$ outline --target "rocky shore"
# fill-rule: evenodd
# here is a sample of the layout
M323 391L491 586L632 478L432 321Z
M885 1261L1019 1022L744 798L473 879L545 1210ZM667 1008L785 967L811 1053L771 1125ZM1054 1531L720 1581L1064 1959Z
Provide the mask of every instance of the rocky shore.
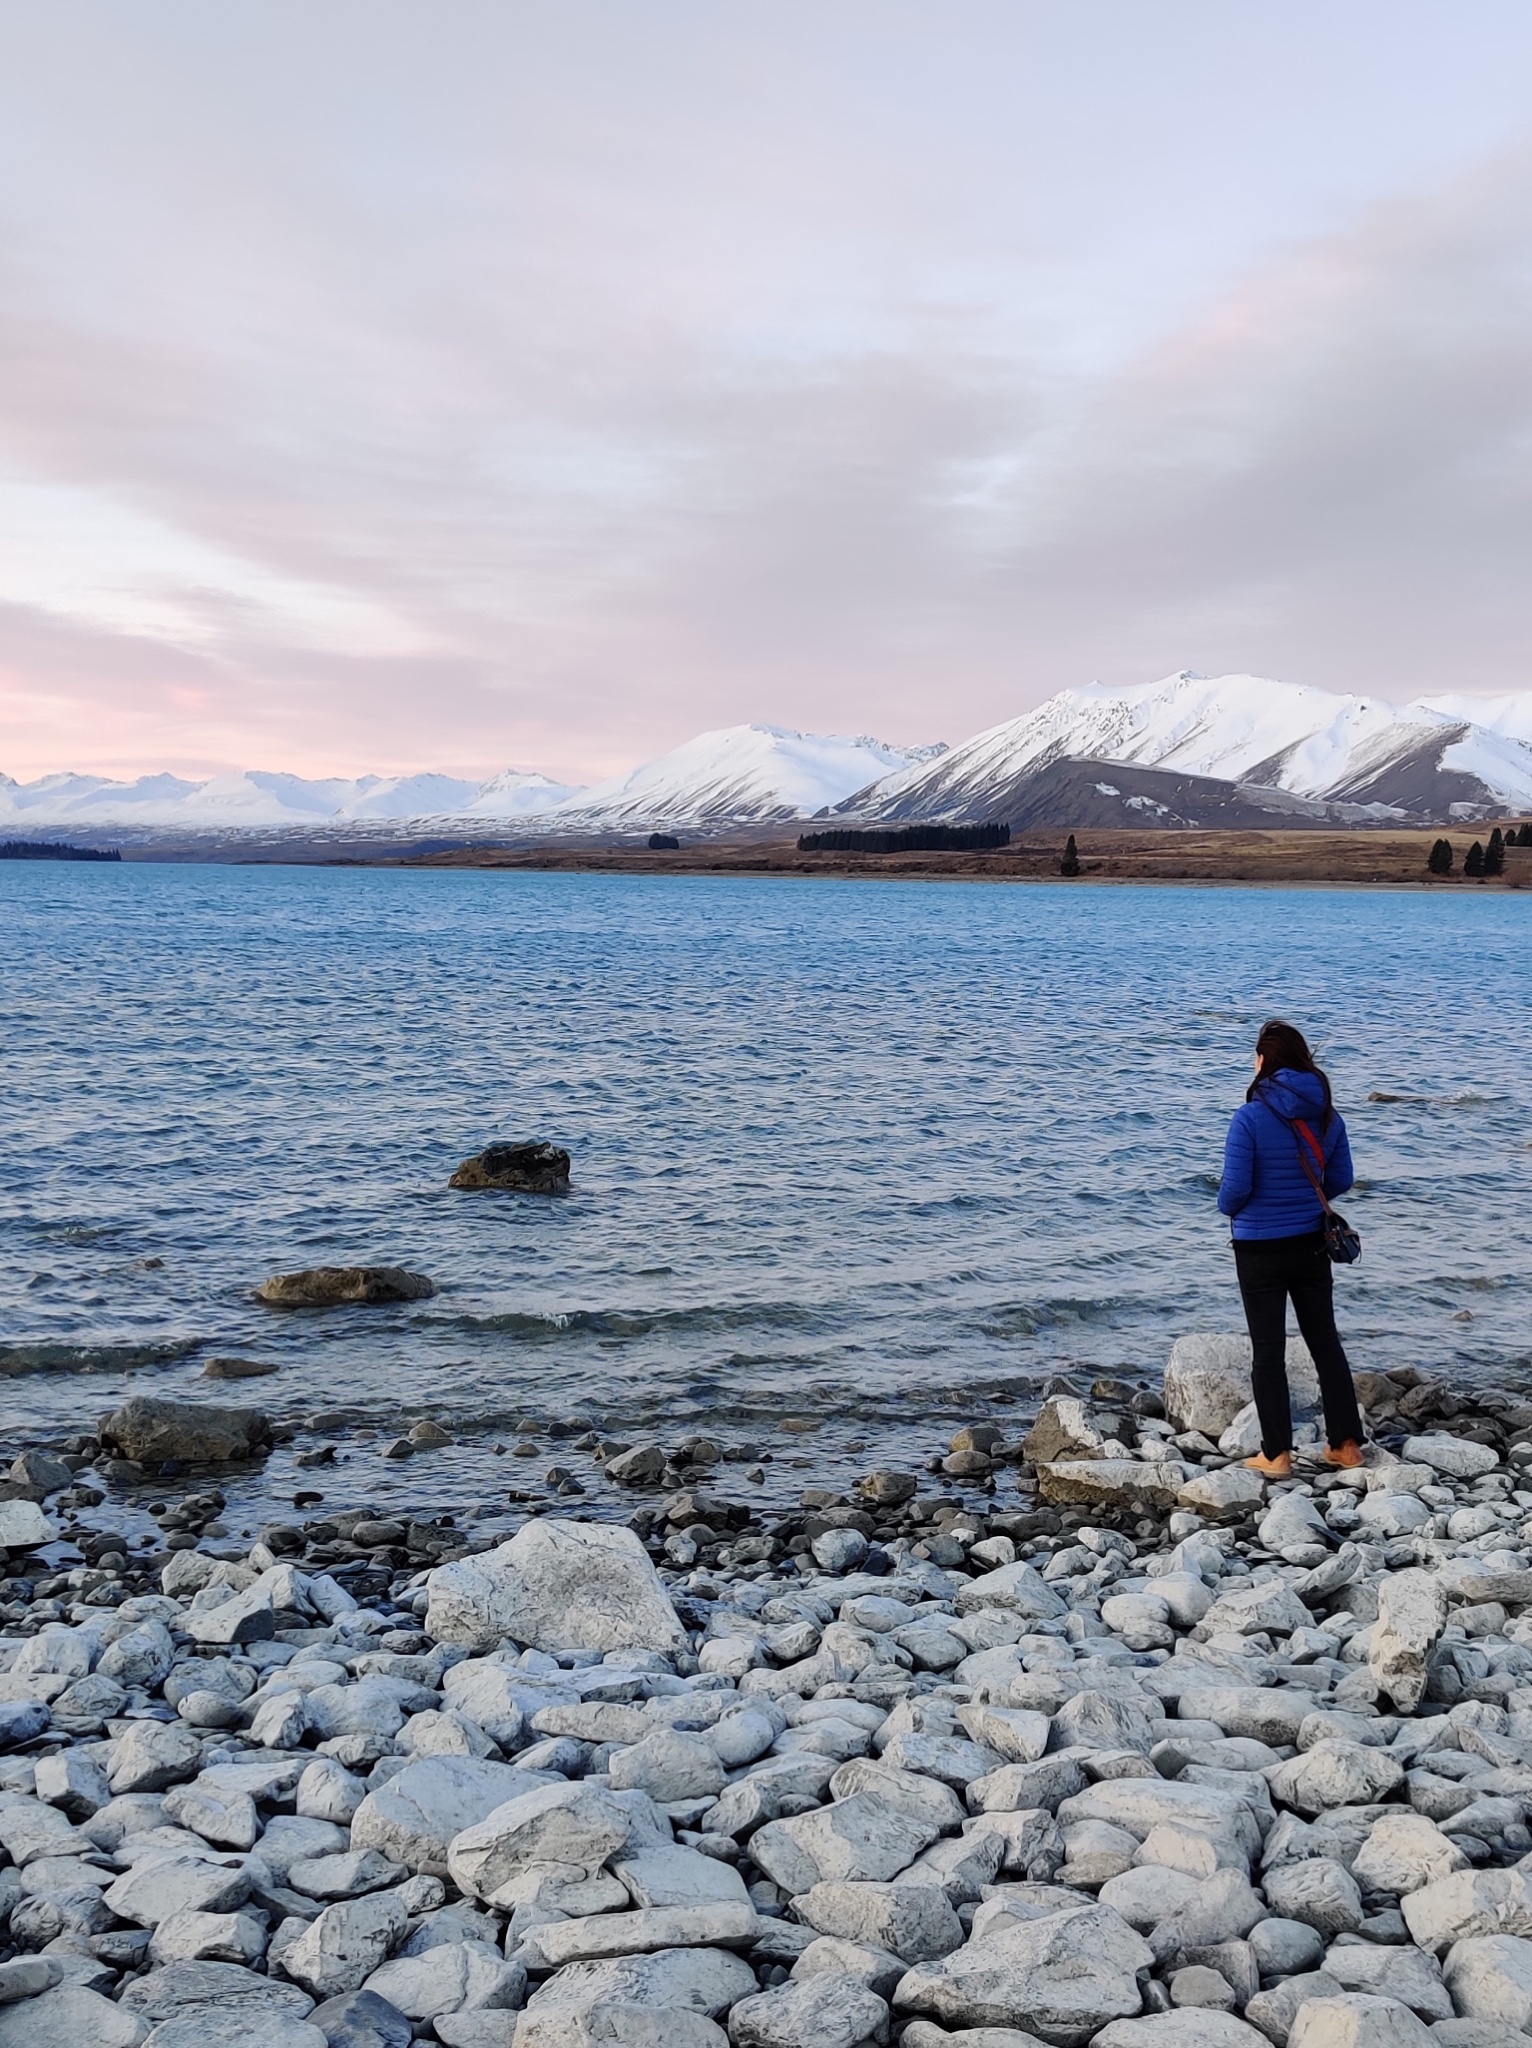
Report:
M917 1471L870 1470L852 1491L809 1486L787 1513L751 1504L751 1445L575 1439L589 1474L505 1541L475 1539L449 1515L381 1518L364 1498L237 1539L221 1520L220 1469L265 1447L258 1411L147 1402L60 1448L23 1451L0 1488L0 1926L0 2048L403 2048L414 2040L461 2048L885 2048L1509 2048L1532 2030L1532 1416L1508 1395L1468 1400L1411 1372L1361 1378L1375 1445L1359 1473L1320 1467L1305 1414L1296 1478L1267 1488L1238 1463L1252 1436L1239 1342L1184 1339L1158 1388L1115 1381L1052 1393L1025 1426L975 1419ZM104 1511L122 1474L158 1483L156 1541L126 1541ZM485 1495L506 1490L507 1468L485 1449ZM1301 1402L1312 1386L1298 1346L1290 1363Z

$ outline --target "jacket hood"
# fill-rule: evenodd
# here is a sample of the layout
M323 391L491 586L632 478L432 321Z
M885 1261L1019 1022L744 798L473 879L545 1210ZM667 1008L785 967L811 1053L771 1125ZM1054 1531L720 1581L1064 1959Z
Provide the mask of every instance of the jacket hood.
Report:
M1322 1118L1325 1105L1324 1090L1320 1079L1312 1073L1283 1069L1259 1083L1256 1098L1285 1120Z

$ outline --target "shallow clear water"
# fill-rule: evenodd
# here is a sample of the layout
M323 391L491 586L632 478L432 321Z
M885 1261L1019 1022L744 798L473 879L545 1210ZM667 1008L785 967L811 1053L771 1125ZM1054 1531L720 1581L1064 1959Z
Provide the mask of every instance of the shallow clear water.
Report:
M1365 1234L1364 1262L1337 1282L1354 1365L1404 1364L1524 1386L1532 1360L1527 904L1516 896L293 869L0 863L0 1011L8 1070L0 1116L0 1360L11 1443L87 1428L130 1388L253 1400L289 1421L343 1409L356 1423L348 1485L448 1505L486 1488L484 1446L524 1416L590 1419L609 1433L745 1437L825 1471L936 1450L956 1423L1071 1370L1157 1374L1178 1331L1240 1326L1227 1233L1212 1204L1225 1121L1242 1096L1255 1027L1275 1009L1308 1028L1333 1076L1362 1179L1345 1206ZM262 1309L250 1290L275 1269L356 1261L403 1263L433 1275L442 1292L410 1307L293 1313ZM557 1200L448 1192L452 1166L491 1138L550 1137L574 1153L574 1191ZM463 1433L466 1448L383 1468L376 1434L428 1413ZM279 1374L239 1388L198 1380L206 1358L233 1352L278 1362ZM540 1478L544 1461L498 1465L496 1486ZM820 1424L807 1438L779 1432L788 1416ZM291 1492L285 1456L267 1476Z

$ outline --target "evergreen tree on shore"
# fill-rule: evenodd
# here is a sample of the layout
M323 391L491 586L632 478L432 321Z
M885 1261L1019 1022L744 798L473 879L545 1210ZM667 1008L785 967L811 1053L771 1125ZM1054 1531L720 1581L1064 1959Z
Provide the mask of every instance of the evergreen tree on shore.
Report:
M1433 844L1428 859L1428 871L1433 874L1444 875L1451 872L1453 865L1453 852L1450 842L1445 838L1438 838Z
M1466 877L1483 879L1485 863L1484 850L1480 842L1475 840L1471 846L1464 862L1463 872Z
M1532 847L1532 821L1522 825L1516 837L1516 843L1523 847Z
M1486 877L1502 875L1504 869L1504 837L1501 830L1497 825L1492 831L1485 855L1483 871Z
M1072 832L1068 837L1060 867L1060 874L1066 877L1077 877L1082 871L1076 844L1075 836Z

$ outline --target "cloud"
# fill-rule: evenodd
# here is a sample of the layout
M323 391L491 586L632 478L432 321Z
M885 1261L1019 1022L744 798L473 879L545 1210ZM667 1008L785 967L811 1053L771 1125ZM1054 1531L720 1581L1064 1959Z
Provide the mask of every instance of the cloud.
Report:
M1523 687L1532 416L1532 165L1512 151L1201 279L1170 316L1069 348L1057 277L1001 205L998 167L950 126L955 168L895 150L818 85L792 100L781 50L753 46L742 100L698 90L679 123L623 83L624 47L603 77L546 64L503 139L476 104L458 149L448 107L408 107L416 129L296 97L273 128L269 48L253 60L247 99L197 98L193 73L121 42L122 87L71 109L78 165L33 205L0 202L0 521L18 543L0 554L0 697L6 769L285 766L305 772L540 766L573 780L614 772L705 727L752 717L902 740L957 739L1071 683L1233 667L1384 694ZM780 93L775 125L752 122L749 91Z
M1003 569L1038 606L1039 631L1058 646L1081 645L1070 610L1088 606L1105 622L1101 659L1141 673L1151 643L1211 670L1228 665L1397 697L1455 682L1475 690L1524 687L1532 595L1523 572L1532 525L1532 159L1502 157L1426 200L1377 207L1354 230L1293 252L1245 281L1135 368L1102 389L1017 515Z

